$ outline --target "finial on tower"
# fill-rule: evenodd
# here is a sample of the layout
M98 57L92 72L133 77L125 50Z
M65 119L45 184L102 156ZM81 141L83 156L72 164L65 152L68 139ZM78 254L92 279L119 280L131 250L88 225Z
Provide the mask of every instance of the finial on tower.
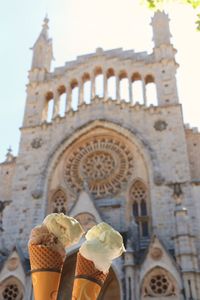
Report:
M42 29L39 36L36 41L32 49L33 50L33 54L32 65L31 69L44 69L49 72L50 71L51 63L53 59L52 41L49 37L49 19L47 15L46 15L43 21Z
M12 149L10 145L8 149L7 148L6 158L6 162L10 162L13 161L14 157L12 153Z
M151 24L153 28L153 38L155 45L155 47L158 47L162 45L168 45L170 44L171 32L170 34L169 23L170 20L167 14L163 11L156 11L152 19L152 23Z

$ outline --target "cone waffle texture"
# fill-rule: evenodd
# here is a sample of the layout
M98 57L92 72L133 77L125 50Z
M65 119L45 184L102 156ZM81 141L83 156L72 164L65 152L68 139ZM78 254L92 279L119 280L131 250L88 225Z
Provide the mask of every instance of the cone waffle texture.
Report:
M91 280L98 283L98 284L102 286L107 276L107 275L95 268L94 264L92 261L88 260L85 258L79 253L77 255L76 269L75 272L75 278L85 278L89 280Z
M63 263L63 260L61 255L57 252L51 249L40 245L36 245L32 244L33 245L29 245L29 253L30 257L31 269L32 271L40 269L50 269L54 270L61 271Z

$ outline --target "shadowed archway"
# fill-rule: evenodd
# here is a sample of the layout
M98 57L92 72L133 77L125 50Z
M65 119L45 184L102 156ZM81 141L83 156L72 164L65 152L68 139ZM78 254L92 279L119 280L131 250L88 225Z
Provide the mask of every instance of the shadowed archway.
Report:
M60 287L59 289L58 300L67 300L71 299L71 295L72 291L74 274L75 273L76 257L76 253L75 253L66 258L63 268L61 279ZM120 287L118 281L114 272L111 268L110 271L105 283L98 298L98 300L120 300Z

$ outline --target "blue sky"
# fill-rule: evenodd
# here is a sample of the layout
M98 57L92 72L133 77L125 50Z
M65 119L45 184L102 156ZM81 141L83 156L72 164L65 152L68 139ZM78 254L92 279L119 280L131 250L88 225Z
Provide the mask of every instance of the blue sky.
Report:
M7 149L11 144L14 154L17 155L20 133L19 129L22 124L26 94L27 75L31 64L32 53L30 49L33 45L41 29L42 22L47 12L50 20L50 35L53 39L54 54L55 60L52 67L63 65L65 61L73 59L78 55L94 52L97 47L108 49L122 47L126 49L133 49L138 52L145 51L151 52L152 46L152 33L150 24L152 12L148 11L145 7L139 4L140 0L33 0L7 0L1 2L0 21L0 64L1 68L0 77L0 87L1 93L0 102L1 106L0 113L0 134L1 138L0 151L0 162L4 160ZM177 76L179 99L183 105L184 121L200 128L200 88L200 78L199 74L200 64L200 33L195 31L195 11L186 6L172 5L167 8L171 20L170 25L172 36L172 42L177 50L176 60L180 65Z

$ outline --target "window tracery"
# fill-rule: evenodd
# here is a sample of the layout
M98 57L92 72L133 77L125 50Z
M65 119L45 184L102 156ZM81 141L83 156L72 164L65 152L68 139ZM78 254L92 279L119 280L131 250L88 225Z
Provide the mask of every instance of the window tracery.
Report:
M163 269L159 268L158 268L149 273L144 281L143 288L143 294L144 298L147 297L154 297L159 299L161 297L168 297L176 295L176 291L175 282L171 277L169 273Z
M66 214L66 210L67 200L65 194L62 190L59 190L55 192L52 198L52 212L55 213L62 213Z
M147 189L145 185L139 180L137 180L132 186L130 190L130 198L132 205L132 213L135 218L136 223L139 225L139 229L141 236L145 237L149 236L149 219L147 202L148 198Z
M66 161L64 169L64 176L66 183L71 190L76 193L80 192L82 190L83 182L87 181L90 192L97 198L116 194L121 188L123 183L128 181L134 170L134 160L132 152L122 139L107 135L101 135L86 139L86 140L81 143L77 144L69 154Z
M23 293L21 285L18 281L17 279L13 278L8 278L10 279L6 280L5 284L2 284L2 288L0 294L0 299L9 300L19 300L23 299Z

